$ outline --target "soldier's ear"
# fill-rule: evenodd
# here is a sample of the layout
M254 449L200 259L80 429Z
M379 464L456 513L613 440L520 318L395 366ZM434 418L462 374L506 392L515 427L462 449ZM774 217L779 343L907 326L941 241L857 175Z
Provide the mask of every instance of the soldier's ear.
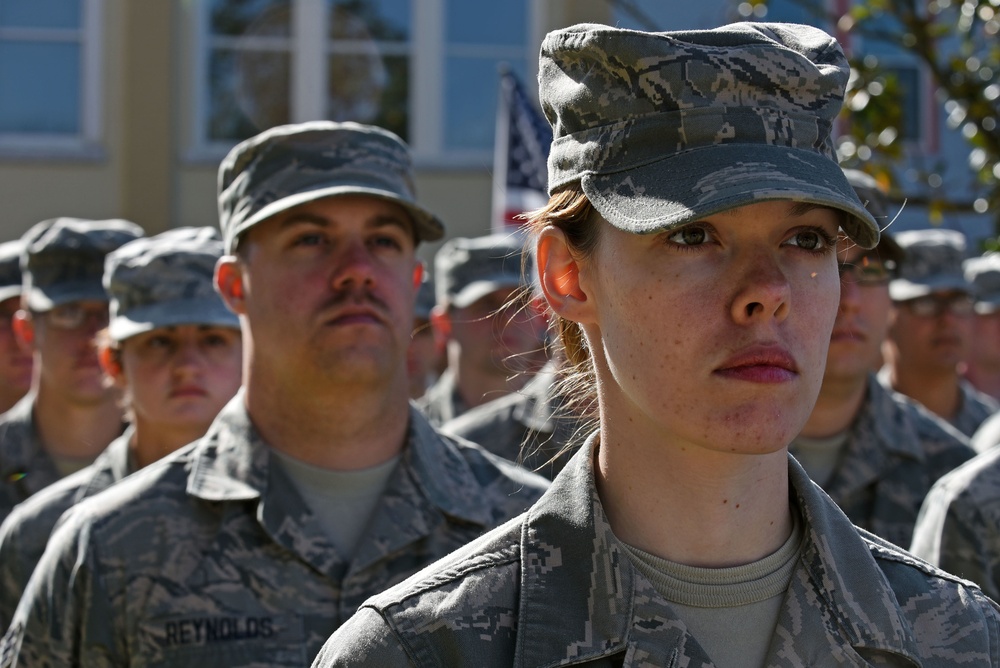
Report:
M19 346L25 354L31 354L34 348L35 334L34 322L30 314L25 309L20 309L14 315L12 321L12 328L17 342Z
M234 256L224 256L217 261L214 279L216 289L229 309L240 316L245 313L245 296L243 267L239 259Z
M100 365L105 374L114 382L116 386L122 386L124 382L124 374L121 364L120 351L117 351L106 345L101 345L98 350L98 357Z
M538 238L536 250L536 263L540 287L542 292L553 311L562 318L581 323L591 322L594 317L592 300L588 298L587 289L588 265L574 254L563 231L553 226L548 226L541 231Z

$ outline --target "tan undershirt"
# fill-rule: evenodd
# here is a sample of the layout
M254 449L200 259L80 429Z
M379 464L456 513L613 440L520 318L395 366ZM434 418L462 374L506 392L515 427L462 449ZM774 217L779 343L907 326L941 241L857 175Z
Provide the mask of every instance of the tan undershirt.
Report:
M375 467L353 471L333 471L313 466L272 449L271 452L322 527L325 534L339 554L346 560L354 554L356 546L368 524L388 481L400 459L400 455Z
M665 560L628 545L626 547L636 567L668 602L718 668L741 668L764 665L783 599L804 546L805 533L797 512L793 512L793 529L789 538L777 552L756 562L732 568L697 568Z
M822 487L826 486L832 478L849 437L849 432L845 431L833 436L822 438L810 438L799 435L789 446L790 452L801 464L811 479Z

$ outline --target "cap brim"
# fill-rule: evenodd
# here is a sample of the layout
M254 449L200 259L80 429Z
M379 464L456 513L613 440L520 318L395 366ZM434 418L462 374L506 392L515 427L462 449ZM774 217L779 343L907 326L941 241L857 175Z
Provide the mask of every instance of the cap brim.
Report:
M436 216L409 200L401 197L398 193L369 184L355 183L344 183L341 178L335 184L318 186L277 200L265 206L232 230L225 241L227 254L233 252L236 239L251 227L274 215L303 204L330 197L354 195L366 195L386 200L402 206L414 220L416 238L421 241L434 241L444 237L444 225Z
M940 291L960 291L972 294L972 286L961 277L953 276L944 276L918 282L900 278L892 280L889 285L889 296L894 301L904 301L921 297Z
M515 288L521 285L520 279L513 279L509 276L501 276L493 278L475 281L469 284L450 299L451 304L458 308L466 308L486 296L498 290Z
M767 145L730 144L709 146L682 152L648 164L613 173L584 175L580 183L591 203L608 222L623 230L640 234L660 232L738 207L770 200L791 200L831 207L848 213L849 217L843 224L844 231L855 242L866 249L874 247L879 239L879 228L871 214L864 208L840 167L832 160L812 151Z
M115 315L109 323L108 333L113 340L120 341L163 327L184 325L217 326L237 329L241 327L238 316L227 308L218 298L213 299L183 300L163 302L140 308L131 309L128 313Z
M33 286L28 293L26 300L29 310L36 312L45 312L64 304L81 301L108 301L108 297L99 278L96 283L91 284L76 282L64 285L56 285L48 286L44 290Z

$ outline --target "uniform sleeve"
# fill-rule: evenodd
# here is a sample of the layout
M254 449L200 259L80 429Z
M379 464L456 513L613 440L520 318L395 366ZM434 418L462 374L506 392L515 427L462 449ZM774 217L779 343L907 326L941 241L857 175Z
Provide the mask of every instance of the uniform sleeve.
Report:
M981 503L961 494L953 496L937 484L926 498L918 518L910 551L914 554L948 572L977 583L991 599L1000 600L1000 505L997 501Z
M29 580L3 642L3 668L14 667L46 668L60 666L82 666L97 668L126 665L114 638L115 621L108 593L95 586L93 568L96 558L91 539L91 525L84 521L67 521L52 537L47 548Z
M19 543L20 531L23 525L19 522L11 520L16 516L9 516L0 527L0 629L5 629L9 626L22 593L27 575L22 572L22 560L20 556L21 550Z
M327 640L313 664L313 668L354 667L408 667L416 665L411 659L386 621L375 611L369 608L362 608Z

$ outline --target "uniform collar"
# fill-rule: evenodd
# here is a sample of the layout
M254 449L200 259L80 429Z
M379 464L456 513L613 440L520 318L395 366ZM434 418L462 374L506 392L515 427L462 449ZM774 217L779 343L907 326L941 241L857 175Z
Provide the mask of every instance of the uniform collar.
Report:
M111 442L94 461L88 469L91 473L89 480L78 489L75 498L78 502L106 488L134 472L136 468L133 462L129 445L134 433L134 426L130 425L123 434Z
M641 659L662 666L697 665L707 659L684 625L632 564L624 548L612 532L595 489L592 462L597 440L595 433L559 475L543 498L529 510L522 537L522 588L518 626L517 665L540 666L580 662L623 652L626 667ZM823 634L816 646L852 646L897 653L916 662L916 646L911 630L869 548L839 509L811 482L799 464L789 456L790 481L805 521L807 542L779 617L779 627L784 619L790 633L776 633L770 652L779 650L780 635L792 643L805 634ZM567 614L567 610L587 611L585 615ZM811 609L803 616L802 607Z

